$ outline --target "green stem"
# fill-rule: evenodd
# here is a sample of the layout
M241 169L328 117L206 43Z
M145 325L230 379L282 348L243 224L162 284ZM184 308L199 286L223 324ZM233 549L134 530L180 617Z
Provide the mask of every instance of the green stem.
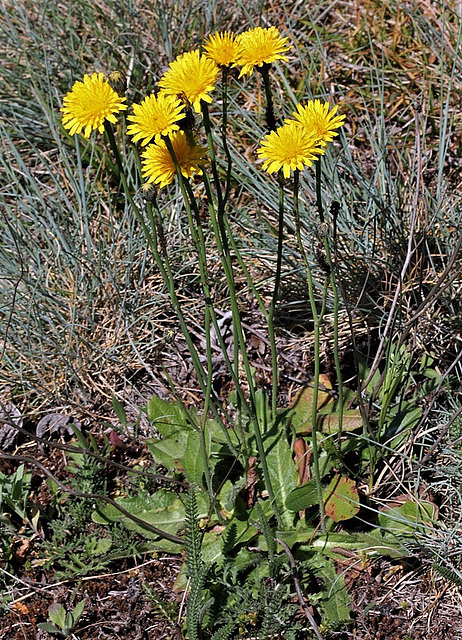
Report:
M232 368L230 364L225 343L223 339L214 308L209 285L205 240L204 237L197 204L189 182L183 177L175 155L173 147L169 138L164 138L168 150L175 164L178 179L188 219L189 226L193 243L197 252L201 281L204 293L205 303L211 318L215 332L228 368ZM235 447L232 446L229 436L225 427L224 428L228 445L236 456ZM209 208L213 210L213 203L210 196ZM211 374L211 368L206 375L206 381ZM207 384L203 394L207 394ZM194 219L192 214L194 210Z
M268 330L271 349L272 373L272 400L271 404L273 420L276 418L277 400L278 372L277 359L277 353L274 326L274 315L277 299L281 272L282 256L283 224L284 226L283 213L284 208L283 187L283 181L281 173L279 175L279 217L278 240L277 259L274 291L268 315ZM269 132L274 131L277 127L274 109L269 73L270 65L265 62L259 69L263 77L266 100L266 121Z
M335 266L330 248L329 241L327 234L323 233L323 244L325 252L326 261L329 268L331 285L333 294L334 330L334 360L337 380L338 396L337 408L338 418L338 432L337 439L339 452L340 450L340 440L342 432L343 422L343 411L344 405L343 382L339 354L339 292L336 281L335 274ZM315 163L316 187L316 193L317 207L322 225L324 222L324 215L323 211L321 187L322 181L322 176L321 157Z
M275 278L273 294L267 318L269 338L271 349L272 373L272 419L276 420L278 381L278 372L277 351L274 324L274 316L278 297L281 274L283 242L284 220L284 183L282 171L281 169L278 176L279 182L279 212L278 235L277 257Z
M254 402L254 394L251 393L251 405L250 407L239 383L238 375L235 371L231 362L220 330L211 298L206 267L204 264L205 259L205 243L201 224L197 212L196 219L196 226L203 248L199 257L202 262L203 270L201 273L201 279L204 290L205 299L210 308L212 321L217 337L227 368L231 375L240 399L248 414L253 415L252 405ZM210 188L210 184L206 189L208 195L209 201L208 205L212 220L214 222L215 215ZM191 187L187 181L184 181L185 187L196 211L197 205ZM231 304L233 309L233 300L231 296ZM234 310L233 312L233 325L234 323ZM193 232L196 233L196 228Z
M196 375L204 397L207 391L206 375L186 324L176 292L172 269L167 254L164 263L159 252L155 221L153 213L153 206L152 202L147 202L147 212L152 231L151 233L138 207L133 198L128 185L121 160L119 150L116 143L110 123L105 122L106 132L120 172L120 179L127 199L142 229L160 272L164 282L168 289L173 308L180 322L180 327L188 348ZM235 456L239 458L239 453L232 443L224 424L223 429L228 446ZM212 411L218 423L222 425L222 420L215 403L211 404ZM138 155L135 153L139 172L141 170ZM156 208L158 203L154 200Z
M203 468L206 476L207 489L211 500L212 506L214 502L214 497L211 479L212 475L208 457L205 436L205 425L206 425L210 402L212 395L212 386L213 376L212 365L211 342L210 311L207 305L205 311L205 320L204 325L206 340L207 368L207 373L206 390L204 398L204 402L203 417L200 423L200 448Z
M225 210L225 202L221 196L221 189L219 192L217 213L213 205L213 199L208 176L204 173L204 184L209 204L210 212L216 240L228 286L233 320L234 342L234 368L229 370L236 387L239 404L243 399L239 392L240 386L239 381L239 347L241 350L248 380L251 402L255 407L255 393L252 378L248 376L250 369L246 367L246 361L248 362L237 300L235 292L235 283L229 246L224 224ZM204 120L204 127L206 132L215 184L219 185L210 120L207 105L203 101L202 105ZM226 134L223 137L226 145ZM228 164L232 160L229 156Z
M253 415L255 414L256 398L250 366L248 359L236 293L234 276L229 246L224 219L225 216L224 211L223 200L219 201L218 211L215 212L211 195L210 183L207 175L203 174L205 188L209 202L209 209L216 240L227 282L233 318L233 327L241 351L244 366L248 382ZM209 147L212 157L214 157L212 138L210 127L210 121L208 117L208 110L203 102L204 125L209 143ZM236 371L229 371L236 380L239 388L238 377L238 360L235 360ZM215 182L218 180L216 169L216 164L212 161L212 171Z
M201 105L203 117L203 122L206 133L213 177L217 196L218 207L218 211L223 211L223 197L218 173L211 126L207 102L201 100Z
M261 67L257 67L261 72L264 81L264 85L266 98L266 121L269 132L275 131L277 127L276 120L275 116L269 75L270 64L264 63Z
M221 222L225 223L233 249L240 265L242 267L243 262L241 257L234 242L225 213L231 187L232 157L228 147L227 134L228 113L227 106L228 99L227 97L228 67L223 65L222 70L222 117L221 134L222 146L227 160L225 190L222 202L218 212L218 216ZM237 412L236 425L245 443L246 443L242 427L242 405L240 395L236 394L236 406ZM233 352L234 372L237 379L239 378L239 342L234 335L233 346ZM224 246L228 256L231 256L226 241L226 234L221 233L225 240ZM232 268L231 258L229 257L228 262L231 272ZM222 261L226 259L223 251L221 254ZM245 445L246 455L248 457L247 447ZM233 312L233 329L235 325Z
M239 266L246 278L247 283L255 297L266 322L268 318L268 312L264 302L246 266L236 242L234 239L229 221L226 216L224 216L225 232L229 239L230 245L238 262Z
M245 342L235 289L235 284L223 216L216 216L213 206L209 205L209 209L218 249L220 254L227 281L233 318L234 341L238 340L249 389L250 400L249 417L254 433L266 488L279 525L281 520L274 493L267 464L262 435L258 419L257 411L256 394L250 363L247 355ZM243 396L239 381L232 366L229 371L236 386L236 391L243 400L246 406L248 406L245 396ZM204 173L204 182L206 186L206 191L209 192L208 177Z
M115 157L116 163L117 168L120 173L120 178L122 182L125 190L126 178L121 157L119 149L115 139L112 124L105 120L104 123L105 131L108 137L110 145Z
M81 206L84 228L84 234L87 247L87 256L90 262L92 258L92 244L89 230L87 205L85 196L84 175L82 164L82 159L80 151L80 146L79 135L75 135L75 144L78 166L78 171L79 185L81 196Z
M312 443L313 465L321 524L321 529L324 530L324 509L323 490L320 473L319 456L319 451L317 439L317 409L319 390L320 358L319 337L320 316L317 311L311 265L308 260L301 235L301 226L299 208L299 171L295 169L294 176L294 214L297 240L297 244L305 267L310 305L314 324L314 378L313 383L312 414L311 418L312 424Z
M227 161L225 193L223 199L223 211L228 200L231 184L232 160L227 141L227 97L228 67L224 66L222 70L222 103L223 107L222 112L222 125L221 129L223 149L225 153Z
M218 206L217 215L215 211L210 186L207 174L203 173L204 183L208 199L209 210L217 244L228 286L233 321L234 341L237 338L248 385L250 398L250 409L249 416L253 428L266 488L279 524L282 524L271 481L264 448L262 434L258 420L256 394L251 366L248 358L236 292L234 275L224 219L224 205L217 170L208 110L206 103L202 103L204 122L211 158L212 172L217 190ZM235 369L230 364L225 345L220 343L229 372L233 379L237 393L244 406L249 406L243 393L238 379L238 350L235 348ZM219 336L218 328L216 328L217 336Z

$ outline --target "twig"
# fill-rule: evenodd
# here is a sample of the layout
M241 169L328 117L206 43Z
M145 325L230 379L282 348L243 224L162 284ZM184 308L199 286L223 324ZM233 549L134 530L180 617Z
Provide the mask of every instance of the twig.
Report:
M38 443L56 448L57 449L69 452L87 455L101 462L130 473L137 475L171 483L183 488L187 488L188 484L179 480L170 477L152 473L148 471L141 471L116 462L98 454L88 449L45 439L38 436L20 427L11 420L2 416L2 422L13 427L20 433ZM5 455L0 448L0 458Z
M15 576L9 573L0 567L0 571L2 571L29 588L44 592L52 590L59 586L77 581L82 582L117 576L127 573L133 572L153 563L160 562L156 557L139 565L124 570L108 573L86 576L78 576L46 585L45 587L38 587L26 582ZM34 595L34 592L29 592L8 603L9 607L17 603L25 600ZM168 558L162 558L162 560L172 559L167 557Z
M186 587L184 591L179 610L178 615L177 624L181 626L181 619L183 614L183 610L185 606L188 590L189 592L190 581L191 583L191 579L189 576Z
M432 455L448 432L455 421L462 412L462 406L460 406L453 414L449 421L443 425L436 425L439 427L443 427L439 435L433 444L422 459L422 460L418 462L418 465L421 466L427 462L427 461Z
M413 207L405 260L403 265L387 320L377 351L376 355L372 364L367 378L362 385L362 390L366 389L373 377L377 369L383 354L384 345L391 327L395 319L395 311L402 291L403 281L415 250L413 247L415 228L417 215L417 208L420 189L420 171L417 171L416 183L414 195ZM416 146L417 162L419 169L421 164L420 131L420 122L417 111L415 111L416 131Z
M323 640L323 637L310 611L306 606L301 590L299 581L297 575L296 563L293 555L287 544L281 538L276 538L277 542L281 545L289 559L290 564L292 571L292 577L299 602L318 640Z
M71 495L78 497L94 500L101 500L116 508L121 513L137 524L160 537L165 538L176 543L183 544L183 539L167 532L163 531L132 514L111 498L102 494L85 493L72 489L60 481L43 465L35 459L25 456L7 454L0 450L1 457L8 459L15 460L37 466L62 489Z

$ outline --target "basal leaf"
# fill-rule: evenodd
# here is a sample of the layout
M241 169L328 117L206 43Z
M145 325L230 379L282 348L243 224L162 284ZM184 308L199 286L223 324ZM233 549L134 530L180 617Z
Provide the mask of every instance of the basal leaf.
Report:
M285 502L286 508L295 512L301 511L314 505L318 502L316 483L314 479L309 481L300 487L294 488L287 496Z
M53 603L55 604L50 605L48 609L48 614L51 621L60 629L64 629L66 624L66 611L63 605L58 603Z
M330 627L336 628L340 624L347 622L350 618L350 598L347 592L343 575L337 573L333 561L324 557L318 553L313 559L310 566L314 573L322 579L324 583L324 587L320 604Z
M185 513L184 503L171 491L162 489L151 495L143 494L138 496L118 499L117 503L131 514L156 527L163 531L175 534L184 527ZM131 520L112 505L106 505L93 514L93 521L104 524L110 521L121 521L128 529L140 532L146 537L151 537L155 535ZM198 494L198 503L200 511L200 517L206 517L208 512L208 504L206 499L202 494Z
M282 431L277 437L276 443L270 445L266 458L271 482L276 502L284 522L286 526L292 527L294 515L286 508L286 501L289 494L297 486L297 472L296 467L292 458L292 451Z
M199 486L203 486L203 473L206 471L203 467L202 458L200 450L200 440L199 433L195 431L191 431L188 436L187 442L182 459L182 466L187 479L191 483L195 483Z
M336 474L324 492L324 507L326 515L336 522L343 521L354 517L359 510L359 498L356 483L352 480L346 477Z
M186 452L189 436L192 431L187 428L171 427L169 433L159 440L152 438L145 441L148 448L155 462L161 464L169 470L183 468L183 457Z
M172 402L166 401L156 396L152 396L148 401L146 407L149 420L153 423L157 430L163 435L168 435L170 431L169 427L192 428L192 424L195 424L196 412L192 409L185 410L182 404L178 402Z
M328 412L330 405L328 405L319 411L317 424L319 429L325 434L329 434L336 433L339 429L339 413L330 413ZM360 411L356 409L350 409L343 412L342 417L342 431L352 431L361 428L363 424L363 420Z
M313 386L304 386L299 390L292 403L290 413L291 421L297 435L307 435L311 433L312 429L313 391ZM333 402L331 395L326 391L319 389L317 399L317 412L322 407ZM327 376L321 374L318 381L327 389L332 389L332 384Z
M406 500L399 506L386 508L380 511L378 518L379 525L389 530L396 535L411 535L417 530L424 531L433 526L437 518L437 508L433 503L426 501L422 501L418 503L410 500Z

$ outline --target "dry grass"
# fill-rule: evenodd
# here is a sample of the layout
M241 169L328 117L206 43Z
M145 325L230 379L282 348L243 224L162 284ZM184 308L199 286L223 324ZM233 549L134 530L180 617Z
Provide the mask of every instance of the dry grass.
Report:
M84 5L85 21L76 10L63 22L59 4L42 14L33 3L23 2L19 13L7 11L15 35L3 38L7 66L2 91L16 97L17 107L12 115L2 115L11 144L7 138L3 156L4 176L11 180L8 167L13 167L13 189L4 196L11 239L4 255L12 267L5 284L4 329L4 391L29 398L21 403L31 409L31 391L42 399L33 406L66 402L109 409L108 399L127 387L127 371L140 374L151 366L171 317L163 286L148 257L139 232L126 207L113 192L105 149L98 144L94 152L84 151L85 179L92 192L82 199L72 160L63 151L53 114L82 61L60 50L78 42L84 67L111 70L117 63L126 71L133 98L149 90L173 55L200 42L204 34L216 28L240 30L249 25L243 7L230 11L223 2L213 14L185 12L173 1L165 14L152 1L139 5L121 32L121 14L115 4L100 2L92 9ZM412 323L422 300L444 273L454 250L461 188L457 180L461 139L457 3L447 3L444 10L433 2L370 2L270 3L264 21L291 35L296 47L284 72L295 97L327 95L340 102L348 118L345 139L348 151L335 158L333 181L326 186L326 198L340 198L345 215L339 219L338 259L350 308L357 312L359 334L371 331L384 317L396 289L413 215L415 224L411 261L402 285L401 312L421 343L441 337L439 344L446 348L457 339L457 330L443 330L451 313L447 300L458 295L459 257L426 308ZM255 179L239 170L242 186L237 204L242 250L253 256L249 264L257 280L265 281L273 265L274 219L270 200L254 206ZM191 318L199 314L201 305L194 260L184 246L186 236L175 200L168 196L164 202L166 233L170 250L178 253L179 287L184 289ZM24 93L34 55L53 75L53 86L35 75ZM315 229L309 193L313 183L309 176L306 182L307 228ZM237 127L229 133L237 147L245 138ZM103 42L112 42L109 55L97 56ZM288 239L289 277L296 266ZM256 140L249 136L247 156L252 160ZM246 126L246 114L237 106L236 121ZM27 115L28 108L42 116L35 126ZM258 114L262 94L257 82L257 101L251 109ZM309 329L304 344L298 343L302 353L310 350ZM262 216L268 220L263 243L260 239ZM281 116L288 112L281 84ZM347 347L349 327L346 321L342 339ZM11 316L8 302L17 291ZM85 220L78 212L86 199ZM274 184L268 187L274 201ZM22 52L15 48L21 40Z

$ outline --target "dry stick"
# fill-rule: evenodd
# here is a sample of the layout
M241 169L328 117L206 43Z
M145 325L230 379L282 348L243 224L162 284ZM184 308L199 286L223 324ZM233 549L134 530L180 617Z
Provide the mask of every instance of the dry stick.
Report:
M39 468L50 478L64 491L77 497L95 500L101 500L116 508L121 513L137 524L160 537L162 537L176 543L183 544L184 540L182 538L161 530L154 526L135 516L122 507L114 500L102 494L85 493L72 489L60 481L43 465L35 459L25 456L6 454L0 450L0 455L4 458L31 464Z
M186 587L183 594L178 613L177 622L178 626L179 624L180 626L183 613L183 611L186 605L186 600L189 589L191 578L189 577L187 581Z
M460 406L454 413L448 422L437 426L442 428L441 432L438 437L422 459L418 464L420 466L424 465L427 461L432 455L443 439L448 433L450 428L455 421L462 412L462 406Z
M89 449L64 444L38 437L38 436L25 430L17 425L12 421L2 417L1 421L9 426L13 427L20 433L38 443L53 447L57 449L73 453L85 454L101 462L131 473L145 477L149 477L157 480L171 483L179 486L183 488L188 488L189 484L170 477L139 470L133 468L111 460L94 452ZM0 458L5 455L0 448Z
M415 431L424 423L431 411L433 407L434 402L440 393L442 388L446 381L446 380L450 373L452 371L462 358L462 351L460 351L456 357L446 370L441 374L439 383L436 388L432 393L428 402L427 401L427 406L416 427Z
M306 606L300 586L299 581L297 576L297 572L295 560L293 555L290 549L286 543L281 538L276 538L277 542L282 546L285 552L289 559L290 564L292 571L292 576L294 583L295 588L299 602L318 640L323 640L323 636L322 636L318 627L312 615Z
M33 584L28 583L9 573L0 566L0 570L16 581L24 585L29 589L35 589L9 602L8 605L10 607L15 604L23 601L34 595L38 591L46 592L59 586L78 581L79 582L84 582L92 580L100 580L109 577L113 577L138 570L148 565L159 562L159 558L154 558L134 567L120 571L102 574L98 574L87 576L80 576L80 575L50 584L48 584L44 587L38 587ZM162 557L162 561L169 560L178 560L178 558L172 557ZM85 627L86 629L90 627Z
M401 272L384 331L381 338L377 352L366 380L362 386L363 389L367 388L377 369L381 358L383 354L384 345L391 327L395 319L395 312L402 289L402 284L412 257L415 251L413 247L414 236L417 213L417 207L420 188L420 173L421 159L420 136L420 123L417 111L415 111L416 133L416 140L417 172L410 231L408 241L406 257Z
M431 302L436 297L456 279L457 279L462 271L462 268L457 269L452 275L444 287L442 289L442 284L452 269L462 245L462 234L460 234L449 262L441 275L426 297L424 301L420 304L415 313L410 319L405 326L405 334L406 336L415 321L424 313Z
M40 587L34 586L18 577L13 574L9 573L7 570L0 566L0 571L12 579L17 583L19 583L30 589L31 587L35 589L35 591L41 591L45 592L51 588L57 585L48 585L45 587ZM8 602L8 607L30 596L36 594L33 592L25 595L12 601ZM80 580L82 579L80 576L75 578ZM2 592L2 596L4 595Z

